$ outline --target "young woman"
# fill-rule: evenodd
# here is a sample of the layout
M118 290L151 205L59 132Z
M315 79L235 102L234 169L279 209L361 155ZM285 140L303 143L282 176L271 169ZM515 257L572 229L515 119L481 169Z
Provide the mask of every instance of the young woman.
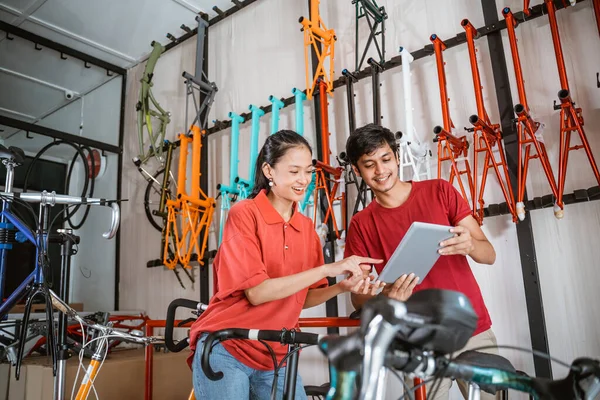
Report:
M203 373L200 362L204 341L208 332L228 328L269 329L296 328L302 309L316 306L343 292L373 294L383 285L367 276L373 265L382 261L364 257L352 257L330 264L324 264L321 246L311 220L297 211L297 203L302 200L313 173L311 146L301 135L289 130L282 130L268 137L257 158L254 187L249 199L237 203L230 209L221 244L213 264L218 282L218 288L207 309L192 326L190 337L194 390L198 399L268 399L273 385L273 362L270 354L262 343L252 340L229 340L215 346L211 353L211 367L224 373L223 380L211 381ZM287 351L286 346L270 342L279 363ZM277 386L278 398L283 394L285 369L279 371ZM306 399L301 379L298 375L296 389L296 399ZM328 287L327 278L347 274L347 279Z

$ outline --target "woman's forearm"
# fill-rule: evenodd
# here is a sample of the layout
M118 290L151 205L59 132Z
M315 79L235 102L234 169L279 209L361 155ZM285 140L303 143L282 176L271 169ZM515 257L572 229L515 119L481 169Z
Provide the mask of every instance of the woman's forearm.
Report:
M323 288L309 289L303 308L310 308L323 303L332 298L344 292L338 283L334 285Z
M290 296L326 277L325 271L323 266L298 273L293 275L277 278L268 279L253 287L245 290L245 294L249 301L253 305L257 305L276 300L282 299Z

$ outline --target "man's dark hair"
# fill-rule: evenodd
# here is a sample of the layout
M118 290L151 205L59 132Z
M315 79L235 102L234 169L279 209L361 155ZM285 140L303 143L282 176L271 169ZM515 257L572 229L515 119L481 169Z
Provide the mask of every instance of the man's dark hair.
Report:
M396 156L398 147L394 134L388 129L382 126L371 123L355 130L348 138L346 144L346 151L349 161L356 167L359 159L365 154L370 154L382 146L388 144Z

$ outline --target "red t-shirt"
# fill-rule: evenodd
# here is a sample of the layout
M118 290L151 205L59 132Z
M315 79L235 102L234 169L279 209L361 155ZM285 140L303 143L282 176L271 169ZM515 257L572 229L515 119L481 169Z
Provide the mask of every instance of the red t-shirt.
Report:
M346 240L345 257L353 255L365 256L385 260L380 264L374 266L379 274L414 221L455 226L472 212L467 203L450 183L444 180L432 180L412 182L412 188L408 198L403 204L395 208L385 208L376 201L372 201L365 209L354 215L351 221ZM491 320L479 287L465 256L458 255L440 256L428 274L415 288L414 292L429 288L447 289L460 292L467 296L479 318L475 334L485 331L491 327Z
M254 306L247 299L244 290L258 285L267 279L292 275L324 264L320 242L311 220L295 210L288 224L272 206L263 190L253 199L245 199L231 207L224 229L222 242L213 263L218 282L218 290L210 300L208 308L192 326L190 334L190 348L193 352L187 360L190 367L198 337L203 333L229 328L280 330L284 328L298 328L298 320L308 292L308 287L288 297ZM256 340L228 340L221 343L237 360L254 369L273 370L272 357L265 346ZM272 342L268 342L275 352L279 363L287 351L287 346ZM327 286L327 279L314 283L310 288Z

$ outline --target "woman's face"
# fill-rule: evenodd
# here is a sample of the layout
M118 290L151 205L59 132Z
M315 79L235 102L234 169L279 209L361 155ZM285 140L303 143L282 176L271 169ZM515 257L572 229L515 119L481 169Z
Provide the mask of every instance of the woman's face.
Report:
M308 148L304 146L297 146L289 149L278 161L274 166L267 166L265 173L267 177L272 179L273 185L270 189L276 197L293 202L299 202L303 200L305 195L306 189L311 180L314 169L312 162L312 155Z

